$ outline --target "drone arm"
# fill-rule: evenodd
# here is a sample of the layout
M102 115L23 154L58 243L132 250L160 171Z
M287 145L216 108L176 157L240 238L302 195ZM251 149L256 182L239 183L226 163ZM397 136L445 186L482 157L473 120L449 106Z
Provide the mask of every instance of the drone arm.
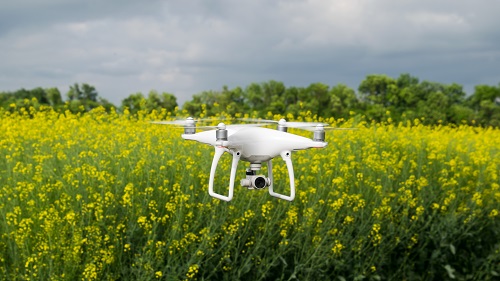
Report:
M215 146L215 153L211 168L209 183L209 194L213 197L226 201L231 201L233 196L234 190L234 185L236 174L237 167L240 157L240 152L233 152L233 159L232 163L230 179L229 192L228 197L214 192L213 188L216 169L219 161L222 155L226 150L225 148Z
M281 156L285 162L286 163L289 175L290 185L290 196L283 195L278 193L274 192L273 188L272 171L272 167L271 160L268 161L268 176L271 181L271 185L269 187L269 191L270 195L271 195L278 198L290 201L293 201L295 197L295 192L294 175L293 166L291 158L291 151L282 151Z

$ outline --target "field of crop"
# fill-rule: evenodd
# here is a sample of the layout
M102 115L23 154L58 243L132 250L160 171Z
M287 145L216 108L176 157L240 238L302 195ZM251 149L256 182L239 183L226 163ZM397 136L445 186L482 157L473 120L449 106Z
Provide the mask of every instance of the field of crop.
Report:
M295 169L297 192L296 201L290 202L271 197L266 190L259 191L236 188L233 202L223 202L209 196L206 189L214 148L180 139L181 130L152 124L147 121L171 118L165 112L135 117L96 110L83 115L61 114L46 110L19 113L0 112L0 280L435 280L500 280L500 130L466 126L423 126L416 121L411 124L368 124L364 122L321 120L335 125L356 126L359 130L327 132L327 148L295 152L292 157ZM229 178L230 155L225 154L216 176L216 191L225 193ZM286 166L280 158L273 162L276 189L286 194L288 187ZM243 176L246 163L240 162L237 181ZM306 113L295 120L319 121ZM295 131L307 137L311 133Z

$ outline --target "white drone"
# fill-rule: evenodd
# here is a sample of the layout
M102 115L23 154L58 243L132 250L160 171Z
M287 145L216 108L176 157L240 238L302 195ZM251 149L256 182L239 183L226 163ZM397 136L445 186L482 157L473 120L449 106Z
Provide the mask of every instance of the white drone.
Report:
M187 120L165 121L152 122L158 124L170 124L184 127L183 139L192 140L211 145L215 147L215 153L211 167L209 183L209 194L214 197L228 202L233 198L235 178L238 164L240 160L249 162L250 166L246 170L246 178L241 180L240 185L251 189L262 189L268 186L270 195L285 200L292 201L295 197L294 172L291 157L293 151L315 148L322 148L326 146L325 137L325 129L344 129L327 127L326 123L300 122L288 122L282 118L280 121L248 119L246 121L255 121L267 123L278 123L277 130L259 127L266 124L248 124L226 125L222 122L216 126L199 126L203 129L210 128L213 129L196 133L196 120L188 116ZM227 196L214 192L214 179L217 166L220 159L224 152L230 153L233 157L230 175L229 191ZM280 155L285 162L288 170L290 184L290 196L280 194L274 191L273 186L272 159ZM313 140L287 132L288 127L310 130L314 132ZM267 161L268 177L256 174L261 168L261 163Z

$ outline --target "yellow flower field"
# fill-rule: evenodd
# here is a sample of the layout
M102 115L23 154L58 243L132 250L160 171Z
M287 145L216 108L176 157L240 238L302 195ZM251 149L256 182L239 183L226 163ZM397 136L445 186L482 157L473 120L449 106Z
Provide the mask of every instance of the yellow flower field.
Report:
M214 148L180 139L182 130L151 124L150 120L173 119L168 112L138 115L107 113L100 108L83 115L61 114L43 108L38 111L0 112L0 280L317 280L321 278L345 280L438 280L445 279L498 280L500 274L500 130L466 126L425 126L416 121L410 124L370 123L316 118L305 113L300 116L286 116L289 120L322 121L345 127L356 126L359 130L327 132L327 148L293 153L297 190L296 201L289 202L270 197L267 191L236 189L233 201L223 202L208 196L208 178ZM229 180L230 158L226 153L216 177L216 191L224 193ZM280 159L275 159L275 188L286 194L288 186L286 166ZM244 175L245 165L240 165L238 175ZM292 131L309 137L310 132Z

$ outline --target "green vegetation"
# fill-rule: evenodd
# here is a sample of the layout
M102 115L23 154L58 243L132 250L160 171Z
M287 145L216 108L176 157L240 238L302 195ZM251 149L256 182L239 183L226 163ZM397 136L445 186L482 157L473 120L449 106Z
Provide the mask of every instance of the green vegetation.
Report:
M385 75L373 74L366 77L360 84L356 91L343 84L331 86L320 83L313 83L306 87L285 86L282 82L272 81L250 84L244 88L238 87L231 89L225 86L219 91L204 91L195 95L183 105L182 109L194 116L199 116L203 112L208 116L219 115L223 113L232 115L244 112L256 113L257 116L264 117L269 113L296 116L301 112L309 112L313 115L348 119L354 117L378 122L390 119L396 122L403 121L411 121L418 117L425 124L463 124L500 127L500 86L477 85L473 93L467 96L461 85L455 83L448 85L436 82L422 81L408 74L402 74L397 79ZM0 107L8 109L14 103L18 109L22 107L28 110L29 106L49 105L60 111L85 112L98 106L104 106L108 111L115 106L98 96L95 88L87 84L73 84L67 94L67 100L64 102L57 88L48 89L36 88L32 90L23 89L10 93L0 93ZM151 112L162 108L176 114L177 101L175 95L168 93L159 93L153 90L146 96L141 93L132 94L123 100L118 109L122 111L126 107L133 115L139 111Z
M236 189L233 201L225 202L210 197L207 192L208 174L213 155L213 148L198 143L183 141L179 136L183 130L150 124L149 120L168 119L169 111L139 112L136 116L98 108L84 114L60 113L42 107L39 112L32 107L27 111L22 108L14 112L0 110L0 280L419 280L498 280L500 273L500 171L500 130L468 126L425 126L417 120L411 124L377 123L358 123L358 130L330 132L327 136L328 145L325 149L301 151L293 154L297 188L296 200L290 202L271 197L266 190ZM231 159L225 154L216 176L216 190L223 193L227 188ZM273 164L276 189L287 193L287 171L283 161L276 159ZM339 124L332 118L318 119L302 111L296 119L306 121L323 121L338 126L353 126L352 120ZM245 165L239 165L238 176L245 173ZM308 136L309 132L296 132Z
M405 74L396 79L381 75L370 75L360 85L357 92L344 85L328 86L317 82L306 87L287 87L275 81L197 94L179 110L175 95L153 91L146 96L138 92L123 100L119 110L98 95L95 87L85 84L71 86L65 102L57 88L0 93L0 280L379 280L499 280L500 271L500 129L500 86L479 85L468 98L460 86L426 82ZM234 200L228 203L210 197L207 192L208 176L214 148L180 139L183 130L150 124L150 120L162 120L189 116L225 116L229 124L236 118L243 117L323 122L342 127L356 126L358 130L328 132L326 149L295 152L293 156L297 190L296 200L289 202L270 197L268 192L236 188ZM275 187L285 194L289 185L286 167L279 159L273 162ZM231 161L227 154L220 163L215 184L217 192L225 193ZM245 165L239 165L238 175L245 174ZM292 131L310 137L310 132Z

